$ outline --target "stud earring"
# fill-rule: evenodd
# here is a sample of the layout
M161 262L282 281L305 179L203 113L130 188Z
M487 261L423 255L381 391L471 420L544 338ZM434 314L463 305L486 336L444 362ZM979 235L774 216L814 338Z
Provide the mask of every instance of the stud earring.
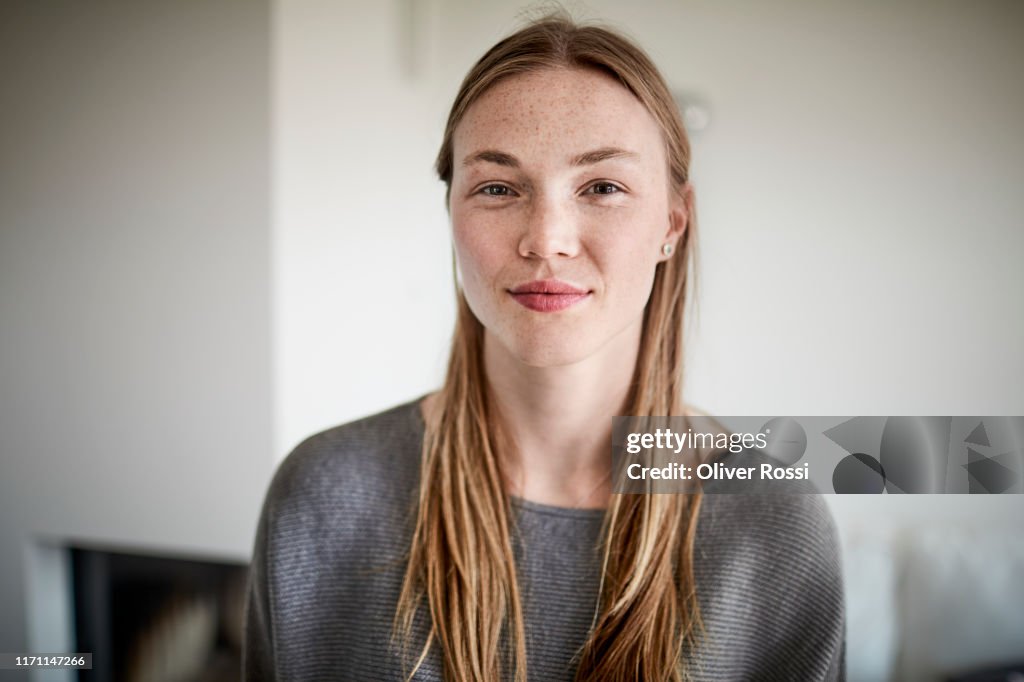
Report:
M662 251L664 255L668 256L672 254L673 248L671 244L667 243L662 246Z

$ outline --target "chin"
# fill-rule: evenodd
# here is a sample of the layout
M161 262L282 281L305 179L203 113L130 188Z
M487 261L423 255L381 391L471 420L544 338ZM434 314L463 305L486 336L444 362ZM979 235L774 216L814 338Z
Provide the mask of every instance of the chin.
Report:
M586 358L589 354L589 347L579 342L573 343L572 338L562 338L544 343L519 343L509 348L512 355L522 364L533 367L556 367L574 364Z

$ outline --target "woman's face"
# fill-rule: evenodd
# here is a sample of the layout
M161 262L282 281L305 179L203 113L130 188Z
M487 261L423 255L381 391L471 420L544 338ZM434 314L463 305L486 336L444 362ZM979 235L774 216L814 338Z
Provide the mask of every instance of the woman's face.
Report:
M670 188L665 148L659 125L637 98L610 76L596 70L560 68L514 76L493 86L469 108L453 134L453 167L450 208L456 257L467 303L486 329L488 343L498 340L514 357L531 366L554 366L575 363L607 347L612 341L639 337L643 311L650 294L657 262L666 259L661 247L668 242L675 248L686 223L685 204ZM556 280L580 292L567 294L540 282Z

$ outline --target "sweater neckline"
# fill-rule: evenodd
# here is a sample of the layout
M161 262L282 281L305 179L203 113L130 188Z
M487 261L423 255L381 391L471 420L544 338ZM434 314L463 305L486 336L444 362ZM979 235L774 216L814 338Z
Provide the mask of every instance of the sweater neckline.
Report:
M588 520L599 520L605 515L606 509L587 509L563 507L536 502L513 495L509 495L510 504L521 512ZM422 401L430 394L428 392L411 401L411 410L419 442L423 441L426 426L420 408Z

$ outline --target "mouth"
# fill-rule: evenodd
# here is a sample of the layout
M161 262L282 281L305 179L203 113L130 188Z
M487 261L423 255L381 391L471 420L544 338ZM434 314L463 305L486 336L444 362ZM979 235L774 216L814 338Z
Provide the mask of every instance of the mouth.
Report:
M516 302L531 310L538 312L554 312L566 309L588 298L591 292L585 289L554 279L532 281L507 291Z

